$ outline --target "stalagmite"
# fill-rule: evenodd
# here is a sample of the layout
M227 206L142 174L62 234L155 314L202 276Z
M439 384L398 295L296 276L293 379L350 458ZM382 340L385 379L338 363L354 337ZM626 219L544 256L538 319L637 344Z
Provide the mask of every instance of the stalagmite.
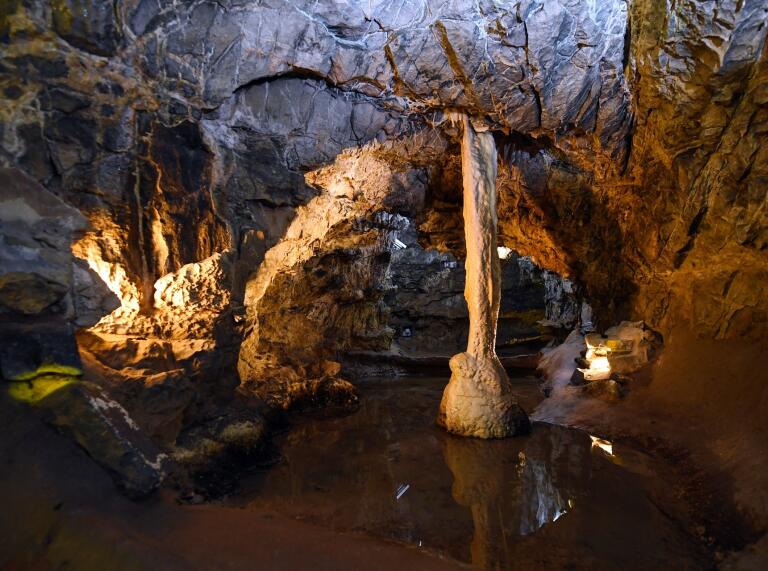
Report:
M485 438L500 438L529 432L530 426L529 419L512 393L509 379L495 352L496 331L500 302L500 265L497 249L496 181L497 163L495 143L491 132L477 132L467 116L463 115L462 161L464 206L463 211L466 246L466 273L465 296L468 305L470 322L467 351L456 355L449 361L452 375L443 395L437 422L449 431L461 435Z

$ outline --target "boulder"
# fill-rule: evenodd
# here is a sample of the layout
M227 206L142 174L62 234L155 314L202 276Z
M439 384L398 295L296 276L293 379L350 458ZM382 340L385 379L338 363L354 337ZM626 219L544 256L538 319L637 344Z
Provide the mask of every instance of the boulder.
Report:
M648 340L643 322L636 322L622 321L619 325L609 328L606 332L606 345L611 349L607 357L612 372L619 373L632 373L642 368L649 360L651 346Z
M87 227L87 222L83 215L19 170L0 167L0 371L6 380L30 379L42 373L81 374L81 366L72 324L83 325L93 324L119 304L117 298L106 287L99 277L83 263L75 262L70 249L73 238Z
M139 428L122 406L110 398L99 387L87 382L62 382L67 379L41 377L29 383L33 386L45 387L48 382L58 382L59 386L38 400L32 400L35 407L41 411L47 422L73 439L86 451L91 458L111 474L117 486L129 497L140 498L149 494L161 484L170 466L170 461ZM37 393L45 393L45 389L38 389Z
M216 497L231 491L237 486L238 475L245 467L274 462L277 457L270 441L267 420L256 410L243 406L242 401L234 401L227 410L218 415L197 424L185 430L180 436L171 454L173 459L189 478L195 494L200 493L208 497ZM182 498L189 497L186 493Z
M75 209L66 204L19 170L8 168L0 168L0 314L23 316L44 314L67 318L73 315L74 309L69 295L72 284L72 260L70 246L74 233L86 229L86 219Z
M626 390L616 381L611 378L606 380L598 380L586 383L582 388L583 394L613 403L617 402L625 396Z
M89 327L94 325L103 317L121 306L120 300L108 287L97 273L91 269L86 261L75 257L73 261L73 288L76 317L75 325L79 327Z
M585 385L586 381L583 370L579 368L576 368L571 376L569 383L570 385L579 386Z
M82 374L80 358L71 324L61 322L38 324L6 323L0 324L0 372L3 378L10 381L17 380L29 380L39 375L52 373L76 376Z
M164 371L146 376L134 383L132 394L125 397L126 405L132 411L136 421L155 441L162 444L173 443L181 430L190 405L198 398L203 398L203 395L197 395L195 389L182 368L169 371Z

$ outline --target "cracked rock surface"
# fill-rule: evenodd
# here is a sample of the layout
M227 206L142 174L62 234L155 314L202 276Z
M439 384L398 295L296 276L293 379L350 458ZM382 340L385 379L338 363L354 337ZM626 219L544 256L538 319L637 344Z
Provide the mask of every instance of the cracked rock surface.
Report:
M308 377L321 380L351 339L379 350L403 327L379 310L387 292L376 289L388 233L378 211L411 220L419 247L464 258L458 133L446 118L459 109L492 131L498 151L499 243L566 279L579 298L546 316L571 322L583 297L592 306L595 325L602 329L626 319L642 320L665 336L710 357L719 379L704 383L677 373L657 390L707 427L717 426L695 399L731 404L730 412L764 401L768 381L762 371L735 381L726 364L764 360L768 302L767 211L768 135L768 5L762 0L658 3L654 1L476 0L116 0L10 0L0 8L0 166L18 171L89 221L76 237L73 252L80 258L70 278L67 245L48 241L57 274L47 282L39 306L59 307L67 328L96 321L111 302L100 280L122 301L120 310L94 326L100 334L155 338L228 356L229 369L253 370L249 356L271 346L264 370L277 371L286 364L279 351L302 344L281 336L280 319L302 324L316 369ZM766 432L760 411L746 417L755 439ZM734 427L723 426L706 438L732 453L717 437ZM355 283L342 284L340 271L355 266ZM331 313L319 299L330 305L344 299L343 309Z

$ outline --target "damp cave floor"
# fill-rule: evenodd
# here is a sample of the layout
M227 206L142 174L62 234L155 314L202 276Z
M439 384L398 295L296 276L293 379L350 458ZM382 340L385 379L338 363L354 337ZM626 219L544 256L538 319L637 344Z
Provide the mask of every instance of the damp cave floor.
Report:
M81 450L11 402L0 401L0 500L0 569L397 569L710 569L716 566L714 550L697 536L675 472L665 460L627 444L615 443L611 454L594 445L585 431L536 422L530 436L490 442L452 437L433 425L445 378L374 379L360 384L361 407L345 417L316 414L292 415L292 428L277 438L282 460L272 467L252 471L243 478L238 494L217 502L200 506L178 505L171 490L139 503L121 497L108 477ZM523 405L530 410L541 398L534 378L521 378L514 381Z
M384 539L469 565L476 569L707 569L715 566L713 552L691 532L692 523L685 521L690 506L680 505L673 474L665 462L630 445L615 443L610 453L594 444L588 432L536 421L530 436L492 441L454 437L433 423L446 378L373 379L359 384L361 403L359 410L346 416L294 415L291 429L279 438L282 460L270 468L253 472L241 482L241 491L225 503L248 510L273 512L326 529ZM515 389L524 408L533 410L542 397L535 377L514 378Z

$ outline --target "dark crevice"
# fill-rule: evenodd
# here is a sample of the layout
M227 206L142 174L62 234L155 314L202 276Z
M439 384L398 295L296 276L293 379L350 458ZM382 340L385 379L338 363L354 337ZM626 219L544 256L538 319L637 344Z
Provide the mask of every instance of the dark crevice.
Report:
M675 253L675 257L673 261L674 268L676 269L680 268L693 248L695 244L696 237L700 226L706 215L708 209L705 205L693 218L689 226L687 234L688 238L686 244Z
M235 98L239 93L244 92L254 87L278 81L297 79L317 82L323 84L330 91L338 93L347 98L352 98L366 101L380 109L386 109L386 99L367 95L358 91L344 89L341 85L334 82L326 76L309 69L294 66L289 70L285 72L258 78L240 85L232 91L230 96L215 106L202 108L203 117L207 118L215 114L226 101ZM367 82L377 88L381 88L380 84L373 82Z
M628 13L627 17L627 21L624 38L622 67L623 68L625 75L629 67L631 51L632 20Z
M688 232L688 236L694 236L696 235L701 224L709 209L705 206L697 213L691 222L689 226Z

